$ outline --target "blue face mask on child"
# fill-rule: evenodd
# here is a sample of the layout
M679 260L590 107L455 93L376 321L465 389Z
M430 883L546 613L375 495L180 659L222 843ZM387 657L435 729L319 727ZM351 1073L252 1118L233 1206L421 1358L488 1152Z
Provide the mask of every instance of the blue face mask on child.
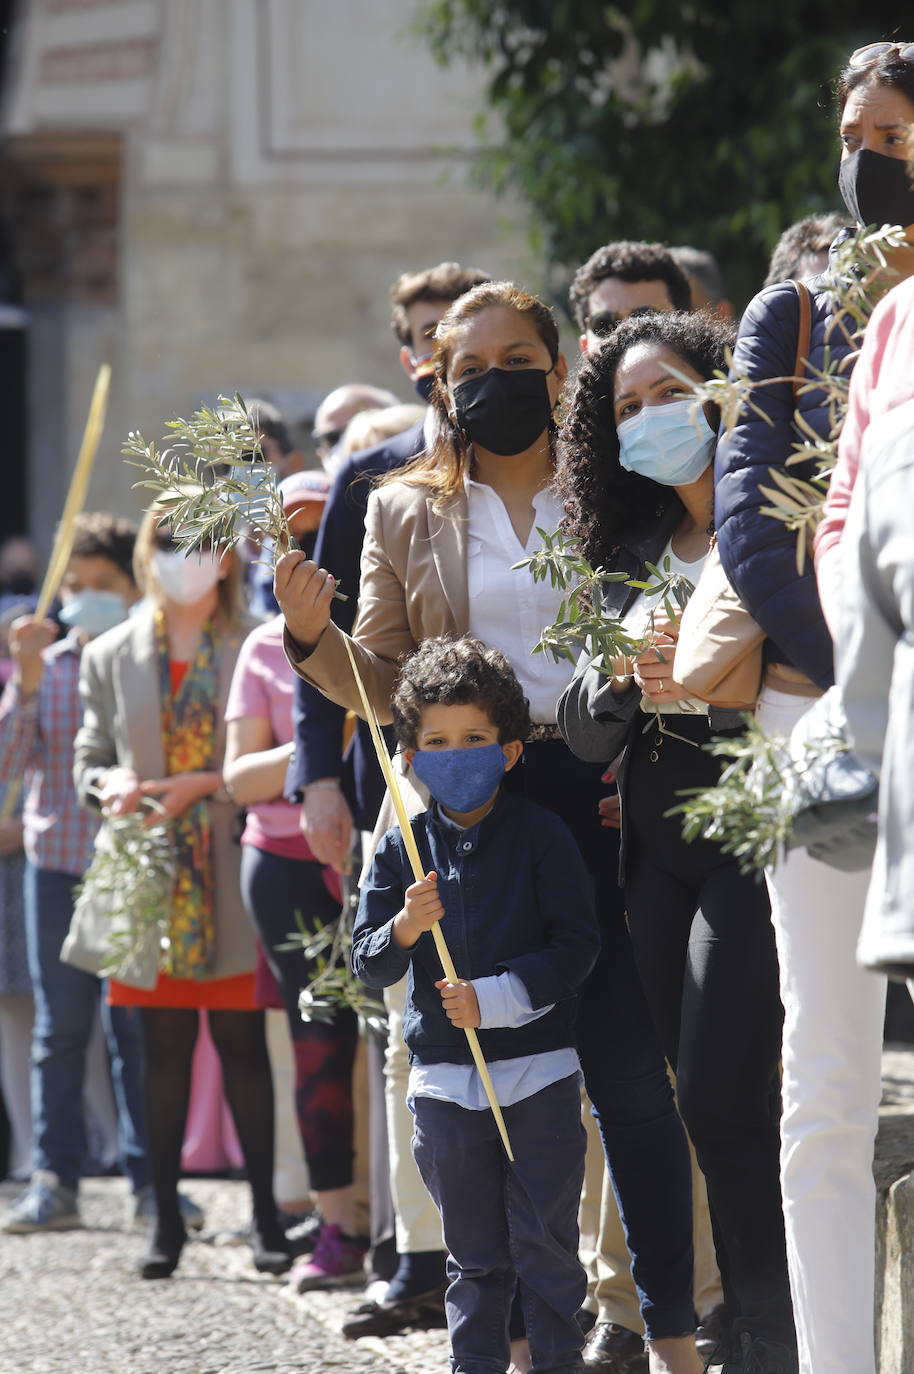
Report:
M72 596L60 609L59 618L65 625L79 628L92 639L117 625L127 618L127 607L124 598L113 592L86 588Z
M666 486L688 485L700 477L712 460L716 436L700 407L693 414L694 400L686 399L662 405L644 406L638 414L623 421L617 426L620 449L619 462L623 468Z
M505 770L506 759L500 744L494 744L464 749L440 750L417 750L412 761L412 767L417 776L428 788L435 800L448 809L461 814L469 813L486 803L498 788Z

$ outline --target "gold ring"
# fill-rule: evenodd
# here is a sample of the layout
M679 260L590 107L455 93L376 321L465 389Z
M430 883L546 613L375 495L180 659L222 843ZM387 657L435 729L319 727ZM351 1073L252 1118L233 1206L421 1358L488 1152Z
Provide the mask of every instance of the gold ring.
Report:
M664 690L664 684L662 679L658 679L658 689L661 694Z

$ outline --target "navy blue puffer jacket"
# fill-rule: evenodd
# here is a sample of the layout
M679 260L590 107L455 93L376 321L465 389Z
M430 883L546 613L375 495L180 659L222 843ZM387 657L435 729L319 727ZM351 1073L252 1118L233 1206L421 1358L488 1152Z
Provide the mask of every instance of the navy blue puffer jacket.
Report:
M718 443L715 465L715 516L721 560L735 590L768 637L767 660L792 664L824 689L834 682L832 643L821 609L811 555L807 556L801 573L797 574L797 535L761 509L771 503L760 488L772 486L771 469L783 469L799 438L794 422L795 408L820 437L828 437L832 421L822 389L804 392L796 402L789 380L754 388L751 401L765 416L744 406L737 426ZM734 353L733 372L752 381L793 377L798 344L799 297L792 281L767 287L753 299L743 316ZM810 370L825 369L827 350L833 361L841 360L847 376L852 364L850 345L842 329L831 322L831 302L821 276L808 281L811 297ZM791 465L786 473L797 478L811 475L804 465Z

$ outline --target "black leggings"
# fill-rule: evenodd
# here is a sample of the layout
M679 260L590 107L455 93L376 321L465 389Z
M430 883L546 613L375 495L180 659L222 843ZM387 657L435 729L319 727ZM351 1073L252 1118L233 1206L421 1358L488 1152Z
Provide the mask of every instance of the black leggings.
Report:
M243 899L262 944L266 958L280 988L291 1029L296 1067L296 1112L313 1190L324 1191L347 1186L353 1182L354 1138L352 1076L358 1037L357 1018L352 1011L341 1009L331 1023L302 1020L298 1007L299 993L314 974L301 948L283 949L297 930L296 916L309 932L339 916L340 904L327 890L319 863L286 858L244 844L242 848L241 883Z
M264 1249L285 1249L272 1190L274 1151L274 1106L272 1080L262 1011L208 1011L210 1032L221 1063L225 1091L242 1150L247 1177L251 1187L255 1232ZM158 1237L166 1245L184 1232L176 1195L190 1091L192 1058L198 1031L199 1013L196 1009L143 1007L142 1016L145 1050L145 1075L147 1130L150 1170L156 1198Z
M706 1179L725 1294L740 1329L793 1346L795 1341L787 1268L779 1177L780 1055L783 1014L778 991L778 966L765 882L741 874L715 843L683 841L680 819L664 816L683 788L714 785L720 763L698 747L711 737L706 717L667 717L668 729L688 738L688 743L637 724L630 738L622 802L627 851L625 894L636 963L665 1053L677 1074L679 1107Z

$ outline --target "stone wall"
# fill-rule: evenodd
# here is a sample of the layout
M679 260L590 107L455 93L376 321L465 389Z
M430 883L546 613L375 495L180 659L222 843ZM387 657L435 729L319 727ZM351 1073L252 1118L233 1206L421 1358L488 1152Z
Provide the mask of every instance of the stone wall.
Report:
M224 390L271 394L302 421L326 391L348 379L375 382L412 399L388 326L387 288L401 270L454 258L537 287L521 212L469 184L474 155L473 118L481 106L480 84L461 68L441 72L410 32L413 0L180 0L23 0L4 83L5 199L31 322L29 463L32 526L44 545L60 507L98 363L107 358L114 366L110 417L90 501L125 510L136 507L129 470L120 463L119 443L129 427L158 435L164 419ZM44 257L34 252L36 221Z

